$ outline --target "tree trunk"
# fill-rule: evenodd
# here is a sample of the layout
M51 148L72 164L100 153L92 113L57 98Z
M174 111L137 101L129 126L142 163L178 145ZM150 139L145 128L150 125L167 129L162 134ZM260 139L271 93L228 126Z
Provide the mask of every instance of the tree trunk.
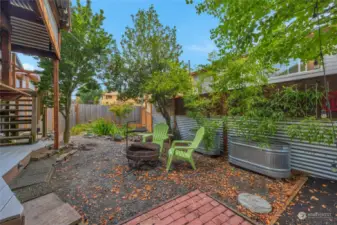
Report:
M63 138L65 144L69 143L70 137L70 119L69 121L70 117L69 112L66 112L65 121L65 127L64 131Z
M167 105L165 100L161 101L158 101L157 104L160 111L165 120L167 125L168 125L169 129L169 132L172 132L171 121L171 119L168 111L167 110Z
M65 144L69 143L70 137L70 116L71 100L71 96L72 95L68 96L67 101L65 107L65 118L64 116L65 122L65 127L64 131L63 138Z

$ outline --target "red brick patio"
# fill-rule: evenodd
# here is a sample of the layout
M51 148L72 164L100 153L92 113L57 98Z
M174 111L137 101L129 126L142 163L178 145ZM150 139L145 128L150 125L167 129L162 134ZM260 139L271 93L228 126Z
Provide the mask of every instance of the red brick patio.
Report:
M218 225L222 224L229 225L248 225L252 224L212 198L203 193L198 190L194 191L155 208L124 223L126 225L164 225L168 224L175 225L189 224L194 225Z

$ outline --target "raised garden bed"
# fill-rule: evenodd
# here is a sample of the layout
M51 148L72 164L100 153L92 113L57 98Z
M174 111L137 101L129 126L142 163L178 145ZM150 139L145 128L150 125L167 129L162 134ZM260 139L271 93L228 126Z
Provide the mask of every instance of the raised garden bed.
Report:
M290 149L288 144L280 142L272 142L269 147L261 147L256 143L251 141L249 142L242 138L238 137L230 137L229 142L229 162L233 164L274 178L286 178L290 177L291 173L290 158Z

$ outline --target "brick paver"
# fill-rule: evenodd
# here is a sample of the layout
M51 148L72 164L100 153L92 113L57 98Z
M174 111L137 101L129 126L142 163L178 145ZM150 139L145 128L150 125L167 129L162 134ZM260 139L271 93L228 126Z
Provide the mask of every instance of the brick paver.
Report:
M182 225L186 224L193 225L220 225L224 224L239 225L251 224L240 216L235 213L204 193L200 192L198 189L149 211L124 223L126 225L163 225L169 224L172 225Z

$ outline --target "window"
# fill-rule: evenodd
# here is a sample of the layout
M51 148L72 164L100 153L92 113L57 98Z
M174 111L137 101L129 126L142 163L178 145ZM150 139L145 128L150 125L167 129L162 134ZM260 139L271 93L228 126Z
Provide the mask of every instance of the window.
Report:
M302 62L302 61L298 59L296 60L290 60L288 64L279 64L275 65L275 67L277 70L277 72L276 73L271 75L272 76L279 76L291 74L295 73L302 72L310 71L319 69L321 67L320 63L316 60L312 60L307 62Z

